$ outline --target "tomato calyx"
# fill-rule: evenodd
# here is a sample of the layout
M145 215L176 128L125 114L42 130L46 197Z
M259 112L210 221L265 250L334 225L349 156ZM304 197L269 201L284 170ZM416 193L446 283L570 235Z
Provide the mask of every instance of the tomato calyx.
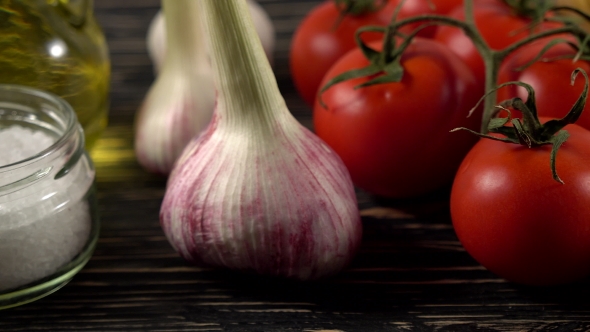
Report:
M372 77L368 81L355 87L355 89L361 88L377 84L400 82L403 76L404 70L401 64L401 58L404 52L411 43L412 39L418 35L422 30L437 24L436 22L431 22L424 24L417 28L409 35L402 37L397 37L398 28L394 23L404 1L402 1L393 16L392 22L388 27L374 26L367 26L359 28L355 35L355 40L359 48L370 64L365 67L348 71L337 76L328 81L318 92L318 99L321 106L327 108L322 99L322 93L334 85L351 79L363 77ZM379 32L384 34L382 50L380 51L373 49L364 42L361 37L364 32ZM434 17L441 17L446 20L448 18L437 15L427 15Z
M357 16L365 14L370 12L374 12L378 11L382 8L387 4L387 0L334 0L334 2L341 14L341 18L347 15Z
M336 30L339 25L346 16L360 16L368 13L380 11L387 3L387 0L333 0L336 7L340 13L334 24L333 29Z
M386 38L385 44L381 52L375 50L367 45L360 39L360 35L364 32L385 32L384 27L368 26L359 29L356 36L359 48L370 63L368 66L343 73L333 78L324 85L320 90L318 94L320 104L326 109L325 105L321 97L322 93L334 85L347 80L360 77L375 76L370 80L354 88L359 88L376 84L382 83L399 82L403 75L403 69L400 61L402 52L409 44L410 40L406 39L401 46L397 47L393 38Z
M495 109L496 116L501 110L507 112L508 117L493 117L488 124L488 132L502 135L502 137L485 134L463 127L457 128L450 131L466 130L480 137L508 143L519 144L531 148L546 145L552 145L550 157L550 163L553 179L559 183L564 184L563 180L558 176L555 165L557 152L561 146L569 137L568 131L563 129L566 125L575 123L581 115L587 101L589 85L588 73L578 67L571 75L571 85L573 86L578 73L582 73L585 79L584 89L571 109L563 118L550 120L542 124L538 117L534 90L531 85L517 81L504 83L498 86L496 90L508 85L517 85L526 89L528 96L526 102L518 97L503 101ZM509 108L520 111L524 119L512 118ZM486 97L484 95L477 105Z
M421 15L419 21L425 21L428 23L423 24L417 28L409 35L402 37L397 37L399 28L404 25L416 22L416 20L410 19L401 20L403 24L397 22L397 16L406 0L402 0L396 9L390 23L387 27L373 26L367 26L359 28L355 35L355 40L359 48L365 57L369 62L368 66L343 73L333 78L324 85L318 92L318 101L323 108L327 108L322 98L322 93L334 85L351 79L363 77L372 77L368 81L355 87L356 89L378 84L400 82L403 76L404 70L401 64L401 58L405 50L410 44L413 38L419 34L419 32L431 26L441 24L439 21L445 22L452 25L466 25L466 23L441 15ZM370 47L361 39L361 35L366 32L380 32L384 34L382 50L378 51ZM471 8L472 4L468 1L466 6ZM398 44L398 39L402 41Z
M503 0L503 2L509 6L515 11L517 15L531 18L533 21L538 22L542 21L546 14L552 7L552 1L548 0Z

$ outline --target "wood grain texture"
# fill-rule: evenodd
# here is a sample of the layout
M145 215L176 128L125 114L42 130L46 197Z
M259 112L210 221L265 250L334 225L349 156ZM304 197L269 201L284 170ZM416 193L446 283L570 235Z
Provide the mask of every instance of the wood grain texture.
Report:
M165 187L165 179L145 173L136 163L132 148L132 124L134 115L153 79L151 64L145 50L145 31L160 4L157 0L95 0L96 15L104 29L109 42L113 65L112 102L109 127L92 156L96 162L102 228L98 247L91 261L68 285L54 294L34 303L0 312L0 331L304 331L308 332L375 331L590 331L590 294L588 281L553 288L530 288L509 283L485 270L464 251L454 234L449 218L446 190L417 200L388 201L372 198L359 191L358 195L365 228L364 241L360 252L349 269L329 280L307 283L270 279L189 265L172 250L159 226L158 214ZM298 1L260 0L261 5L269 12L277 29L276 72L278 82L292 112L306 125L310 126L310 111L296 95L289 76L288 49L293 31L302 18L318 1Z

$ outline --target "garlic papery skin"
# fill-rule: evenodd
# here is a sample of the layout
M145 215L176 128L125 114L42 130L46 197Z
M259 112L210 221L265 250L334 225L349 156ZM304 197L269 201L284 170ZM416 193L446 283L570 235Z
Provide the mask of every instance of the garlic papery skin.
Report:
M297 122L288 110L254 29L251 18L245 14L246 0L200 0L209 37L214 74L218 94L215 114L206 131L188 145L170 175L160 213L161 225L172 246L186 259L201 265L218 266L237 270L304 280L314 279L335 274L349 263L361 243L362 227L354 189L348 172L339 157L320 139Z
M135 125L135 150L138 161L148 171L167 175L178 157L188 142L205 128L210 121L215 105L215 90L211 68L206 51L201 21L194 19L199 1L189 0L162 0L162 7L167 18L169 50L161 72L148 92L137 115Z
M152 61L155 73L159 73L164 60L167 48L165 19L161 11L158 11L150 23L146 37L148 54ZM261 41L267 57L272 64L274 59L273 55L275 47L275 31L274 26L270 18L264 9L254 0L248 0L249 11L252 16L257 33ZM193 13L193 14L196 20L199 13Z

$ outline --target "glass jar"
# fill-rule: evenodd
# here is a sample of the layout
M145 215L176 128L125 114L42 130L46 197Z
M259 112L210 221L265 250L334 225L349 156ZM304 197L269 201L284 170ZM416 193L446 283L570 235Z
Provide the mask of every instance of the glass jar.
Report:
M4 139L0 140L0 154L13 154L19 150L17 139L6 139L6 132L15 137L13 133L17 128L49 139L48 147L27 158L0 166L0 309L11 307L33 301L55 291L66 284L88 261L98 240L99 226L94 188L95 170L84 148L84 138L83 131L71 106L58 96L27 87L0 84L0 133L4 132ZM27 146L34 146L35 140L26 140Z
M108 98L110 79L110 63L108 51L103 33L93 17L93 0L0 0L0 83L24 85L38 88L55 94L65 99L76 111L78 119L85 131L87 150L91 148L106 126L108 111Z

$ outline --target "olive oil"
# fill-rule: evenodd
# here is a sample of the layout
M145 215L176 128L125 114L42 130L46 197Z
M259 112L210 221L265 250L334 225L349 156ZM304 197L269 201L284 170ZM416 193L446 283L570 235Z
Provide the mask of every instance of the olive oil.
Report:
M16 84L34 87L56 94L70 103L85 131L87 149L91 148L106 126L109 106L108 98L110 79L110 64L108 51L103 33L92 15L92 2L80 0L0 0L0 83Z

